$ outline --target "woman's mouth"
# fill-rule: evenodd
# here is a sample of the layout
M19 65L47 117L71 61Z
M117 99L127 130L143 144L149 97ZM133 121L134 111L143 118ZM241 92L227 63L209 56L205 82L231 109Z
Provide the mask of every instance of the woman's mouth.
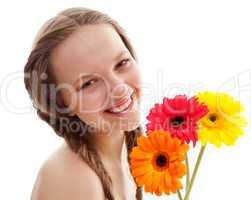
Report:
M115 108L111 108L104 111L106 113L107 113L111 115L118 116L122 116L128 113L132 108L134 103L133 94L131 96L126 102L119 106Z

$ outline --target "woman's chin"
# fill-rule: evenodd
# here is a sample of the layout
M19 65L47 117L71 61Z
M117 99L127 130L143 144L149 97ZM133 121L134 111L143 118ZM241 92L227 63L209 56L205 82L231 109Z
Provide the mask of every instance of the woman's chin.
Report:
M127 132L135 130L140 124L135 124L134 126L126 127L126 128L122 130L127 131L129 131Z
M120 128L125 131L130 131L135 130L139 125L140 127L140 119L139 117L135 117L134 120L129 120L124 124L122 124Z

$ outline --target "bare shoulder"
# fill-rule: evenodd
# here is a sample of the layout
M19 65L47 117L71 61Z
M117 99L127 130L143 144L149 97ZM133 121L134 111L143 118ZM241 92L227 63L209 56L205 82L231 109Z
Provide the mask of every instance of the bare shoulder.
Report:
M64 144L51 155L44 163L40 169L35 182L32 192L32 200L70 200L68 199L77 200L89 199L88 200L104 199L103 189L100 181L98 177L92 169L82 160Z

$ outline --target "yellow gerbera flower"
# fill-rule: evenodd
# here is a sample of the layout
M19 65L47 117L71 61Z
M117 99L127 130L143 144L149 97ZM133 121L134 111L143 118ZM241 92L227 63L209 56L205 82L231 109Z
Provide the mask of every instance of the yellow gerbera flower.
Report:
M247 122L245 118L239 114L245 110L240 103L240 102L236 100L232 97L226 93L212 92L207 91L205 92L201 92L196 95L199 101L207 105L209 110L208 114L201 119L199 123L199 127L198 136L203 146L207 143L211 143L218 147L219 147L223 144L228 145L234 145L239 136L245 134L242 128L246 126Z
M163 193L167 194L174 193L179 189L183 188L182 184L180 180L186 173L186 165L181 162L185 160L185 153L188 151L189 147L187 144L183 144L178 138L172 138L169 133L162 129L154 131L149 131L147 136L141 136L137 138L137 145L139 146L134 147L130 155L130 165L132 174L135 178L136 182L138 186L144 186L145 192L149 192L154 193L159 196Z

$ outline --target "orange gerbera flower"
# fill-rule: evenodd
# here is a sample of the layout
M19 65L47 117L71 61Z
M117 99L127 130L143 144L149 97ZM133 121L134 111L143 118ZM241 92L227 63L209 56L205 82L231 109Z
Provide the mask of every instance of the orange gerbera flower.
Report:
M182 184L180 180L186 173L186 165L182 162L185 158L185 153L189 150L189 145L182 143L178 138L170 136L169 132L160 129L160 130L149 131L147 136L142 136L138 137L137 142L137 146L133 148L132 152L130 154L130 163L132 174L135 178L136 182L138 186L144 186L145 192L149 192L154 193L159 196L163 193L167 194L174 193L179 189L183 188Z

